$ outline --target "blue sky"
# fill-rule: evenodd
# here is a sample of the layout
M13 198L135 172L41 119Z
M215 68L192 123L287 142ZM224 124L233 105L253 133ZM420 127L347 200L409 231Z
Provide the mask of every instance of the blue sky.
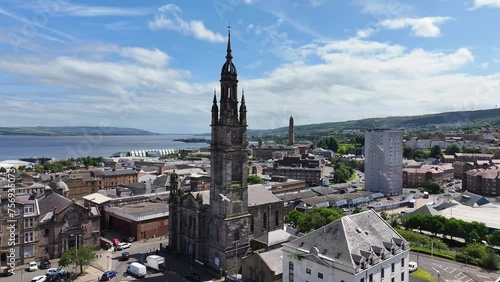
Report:
M0 126L75 125L134 127L161 133L209 133L210 113L213 90L219 88L220 69L224 61L227 37L227 27L230 22L234 61L238 70L239 88L245 90L250 130L285 126L290 115L294 116L296 125L389 116L425 114L447 111L495 108L500 101L500 39L495 28L500 25L500 0L456 0L400 1L362 0L345 1L327 0L272 0L146 1L6 0L0 3Z

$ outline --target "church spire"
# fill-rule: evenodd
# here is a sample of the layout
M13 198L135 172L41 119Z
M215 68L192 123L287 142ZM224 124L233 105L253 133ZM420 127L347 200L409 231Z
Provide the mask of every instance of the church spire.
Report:
M227 50L226 59L227 61L231 61L233 57L232 58L231 41L231 27L232 26L228 25L228 37Z
M227 48L226 61L223 66L221 72L221 80L228 80L237 81L237 72L232 60L233 59L231 45L231 35L230 26L228 26L228 37Z
M218 122L219 111L217 103L216 92L215 88L214 90L214 93L212 109L212 125L216 125Z

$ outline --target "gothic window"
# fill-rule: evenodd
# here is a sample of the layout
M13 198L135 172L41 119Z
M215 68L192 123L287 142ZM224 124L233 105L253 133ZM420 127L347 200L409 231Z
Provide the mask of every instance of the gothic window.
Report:
M279 225L279 212L280 211L276 210L275 215L275 224L276 226Z
M263 228L267 228L267 213L264 213L263 216Z
M74 212L68 214L67 219L67 223L69 227L76 227L80 225L80 217L78 213Z
M240 235L238 230L237 229L234 233L234 239L235 241L240 240Z
M254 218L252 214L250 221L250 232L253 232L254 230Z
M289 264L289 282L294 282L294 265L292 261L290 261Z

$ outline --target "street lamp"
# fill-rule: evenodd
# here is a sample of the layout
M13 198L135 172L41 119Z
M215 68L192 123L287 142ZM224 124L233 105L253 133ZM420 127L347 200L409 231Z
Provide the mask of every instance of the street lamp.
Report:
M465 269L465 273L467 273L467 264L468 254L465 250L464 252L465 256L465 262L466 262L464 267Z

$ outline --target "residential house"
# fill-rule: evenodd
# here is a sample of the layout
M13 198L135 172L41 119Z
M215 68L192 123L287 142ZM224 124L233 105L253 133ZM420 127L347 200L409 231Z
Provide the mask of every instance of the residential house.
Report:
M317 229L291 242L283 245L283 281L306 281L313 282L326 281L355 282L386 281L409 281L409 243L375 212L371 211L345 216L331 223Z
M40 213L39 204L35 194L29 195L16 195L13 203L16 207L9 207L10 201L10 197L2 197L2 205L0 221L0 264L3 266L7 265L8 257L11 252L11 248L14 249L16 265L24 265L31 261L35 261L38 256L38 252L37 247L39 242L39 238L37 231ZM13 233L13 241L9 241ZM11 230L9 226L15 227ZM10 213L11 210L15 213Z

